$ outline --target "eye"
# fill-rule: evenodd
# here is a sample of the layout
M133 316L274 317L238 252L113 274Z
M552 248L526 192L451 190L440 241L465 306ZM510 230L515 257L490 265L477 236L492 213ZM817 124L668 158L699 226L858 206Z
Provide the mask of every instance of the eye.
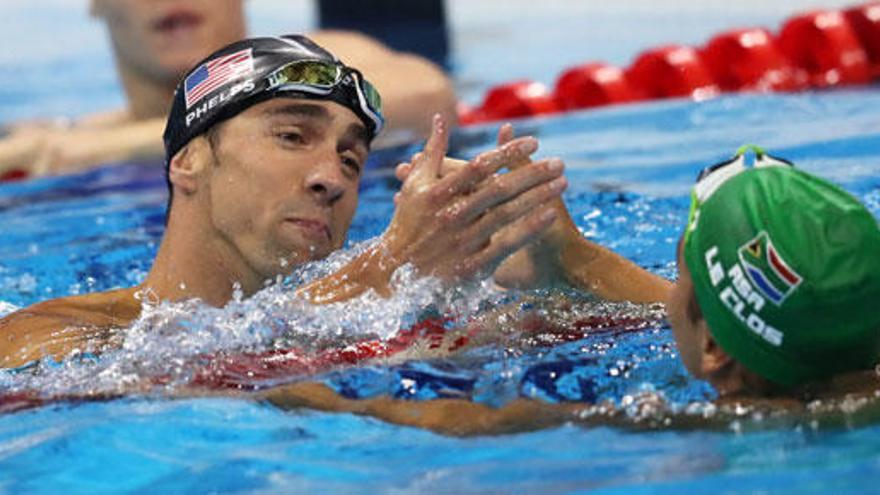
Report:
M357 176L359 176L362 168L360 161L354 157L345 155L343 155L341 160L344 165L349 169Z
M301 144L305 142L305 139L304 135L296 131L278 131L275 136L287 143L296 144Z

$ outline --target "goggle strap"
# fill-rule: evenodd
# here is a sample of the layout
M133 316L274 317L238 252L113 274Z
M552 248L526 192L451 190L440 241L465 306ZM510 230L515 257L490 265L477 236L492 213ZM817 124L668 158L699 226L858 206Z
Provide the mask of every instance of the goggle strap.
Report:
M350 75L354 81L355 84L357 97L362 111L375 123L375 134L378 134L382 129L384 125L384 121L370 106L364 94L365 90L362 86L364 82L359 72L352 71Z
M765 153L761 155L756 156L755 167L783 166L788 167L794 167L794 164L791 162L782 158L776 157Z
M766 151L762 148L756 145L750 144L746 144L741 146L737 149L735 154L736 156L745 155L747 151L752 151L757 158L761 156L766 155Z
M696 183L693 189L696 199L702 203L709 197L726 181L745 170L745 159L744 155L738 155L732 159L717 166Z

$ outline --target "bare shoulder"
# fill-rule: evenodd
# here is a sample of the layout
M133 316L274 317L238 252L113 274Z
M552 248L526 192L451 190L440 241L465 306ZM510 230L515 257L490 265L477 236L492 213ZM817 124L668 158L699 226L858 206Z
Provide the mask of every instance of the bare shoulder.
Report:
M309 37L322 46L326 48L348 64L357 61L370 60L380 56L386 56L393 51L381 42L367 35L354 31L332 30L321 30L310 33Z
M0 320L0 368L15 367L45 356L63 357L77 349L86 350L91 347L107 345L115 329L126 326L140 315L140 303L134 298L135 288L130 288L50 300L21 309Z

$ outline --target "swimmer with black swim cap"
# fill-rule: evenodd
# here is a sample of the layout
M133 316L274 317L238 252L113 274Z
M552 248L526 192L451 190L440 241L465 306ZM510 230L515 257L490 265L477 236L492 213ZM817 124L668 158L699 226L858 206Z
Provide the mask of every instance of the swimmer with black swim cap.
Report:
M332 54L302 35L288 35L277 37L253 38L233 43L196 64L195 68L187 73L175 93L163 137L165 145L166 167L170 166L173 156L195 137L203 134L219 123L231 118L250 107L273 98L289 98L333 101L353 112L363 123L367 131L365 136L368 145L382 130L384 125L381 97L371 83L365 80L358 70L345 65ZM169 175L169 201L174 197Z
M194 137L202 134L218 122L231 118L249 107L272 98L284 97L333 101L347 108L360 118L367 129L370 141L380 133L384 124L381 100L378 92L357 69L346 66L332 54L301 34L276 37L251 38L231 44L198 63L185 77L176 90L164 135L167 162L187 143Z
M61 360L78 349L109 349L123 340L119 336L141 313L142 301L177 301L196 298L210 306L223 306L238 292L247 298L308 261L319 260L343 247L358 201L358 189L373 139L381 132L384 123L380 95L362 75L304 36L249 38L222 48L194 66L179 83L164 134L169 187L174 199L169 202L167 225L155 262L143 283L135 287L47 301L16 312L0 320L0 368L12 368L49 356ZM296 295L317 304L342 301L372 290L389 296L391 275L407 263L423 274L454 282L491 272L506 256L539 237L555 220L555 209L547 203L558 199L565 186L562 169L542 160L497 177L498 170L528 158L538 147L532 137L519 138L481 155L467 169L440 177L448 142L448 127L439 113L433 118L431 134L404 187L387 230L365 251L331 274L298 288ZM454 211L462 216L452 221L443 212Z

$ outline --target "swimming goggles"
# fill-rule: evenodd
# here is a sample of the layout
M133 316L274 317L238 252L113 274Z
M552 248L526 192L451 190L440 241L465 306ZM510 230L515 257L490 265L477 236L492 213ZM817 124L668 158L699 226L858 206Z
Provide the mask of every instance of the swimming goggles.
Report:
M754 168L772 167L776 166L793 167L794 164L784 159L770 155L763 149L754 145L744 145L738 149L734 157L730 159L705 168L699 173L691 194L691 202L688 220L688 232L694 229L700 206L726 182L737 175L749 169L746 165L746 157L748 150L754 154Z
M339 89L347 89L347 103L350 108L357 108L374 123L373 136L377 135L384 125L381 98L375 87L364 78L359 70L337 63L318 60L300 60L283 66L267 75L268 89L281 91L290 90L325 96L330 95Z

